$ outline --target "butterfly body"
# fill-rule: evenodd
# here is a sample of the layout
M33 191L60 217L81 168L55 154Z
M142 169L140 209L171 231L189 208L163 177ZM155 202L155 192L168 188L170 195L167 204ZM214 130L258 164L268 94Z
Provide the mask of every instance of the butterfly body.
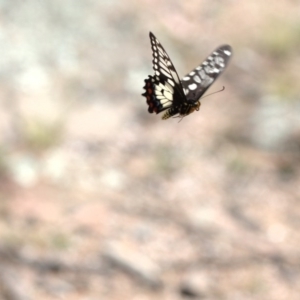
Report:
M168 55L156 37L150 31L150 38L153 55L153 62L154 76L150 76L146 79L144 88L146 91L142 95L146 97L149 114L154 112L157 114L163 111L167 110L161 119L167 119L174 116L184 117L200 109L200 101L198 101L214 81L225 68L232 53L231 47L227 45L221 46L217 49L201 64L180 80L178 75Z
M175 106L168 109L162 117L164 120L169 118L178 114L181 117L187 116L196 110L197 112L200 108L200 104L201 105L200 101L195 102L187 99L186 102L184 102L178 107Z

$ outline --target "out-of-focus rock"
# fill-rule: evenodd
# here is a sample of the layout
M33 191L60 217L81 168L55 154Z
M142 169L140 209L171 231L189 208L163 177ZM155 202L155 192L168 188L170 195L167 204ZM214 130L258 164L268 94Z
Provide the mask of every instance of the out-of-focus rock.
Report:
M158 288L162 287L162 281L160 277L160 270L158 266L150 259L144 255L138 252L134 249L131 249L126 245L119 243L109 243L105 249L103 254L105 258L115 266L122 269L129 274L133 275L137 278L153 288Z
M203 299L207 297L209 293L211 283L208 277L208 274L202 271L190 271L190 272L186 274L182 281L180 285L180 294L183 296L191 298L199 299Z

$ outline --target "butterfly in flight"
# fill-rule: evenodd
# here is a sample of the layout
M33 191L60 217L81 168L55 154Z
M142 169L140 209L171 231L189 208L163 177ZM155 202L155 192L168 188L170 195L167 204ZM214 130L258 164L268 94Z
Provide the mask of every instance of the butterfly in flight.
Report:
M177 116L182 118L200 109L200 98L223 71L227 65L232 54L232 48L228 45L223 45L219 47L208 56L204 62L193 70L180 80L173 64L170 58L161 44L155 36L150 32L150 38L153 55L153 62L154 76L149 75L149 78L145 79L145 84L144 88L146 91L142 95L146 97L149 113L158 113L167 110L161 118L165 120L173 116Z

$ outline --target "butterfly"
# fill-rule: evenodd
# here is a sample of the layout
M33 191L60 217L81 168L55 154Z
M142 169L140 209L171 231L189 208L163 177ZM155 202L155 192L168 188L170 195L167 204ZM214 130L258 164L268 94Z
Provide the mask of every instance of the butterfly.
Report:
M145 79L145 92L141 95L146 97L149 113L158 113L167 110L161 118L165 120L173 116L177 116L182 118L200 109L200 98L224 70L227 65L232 54L232 48L228 45L223 45L219 47L208 56L204 62L189 73L180 80L175 68L170 58L165 50L154 34L150 32L151 47L153 52L153 62L154 76L149 75L149 78Z

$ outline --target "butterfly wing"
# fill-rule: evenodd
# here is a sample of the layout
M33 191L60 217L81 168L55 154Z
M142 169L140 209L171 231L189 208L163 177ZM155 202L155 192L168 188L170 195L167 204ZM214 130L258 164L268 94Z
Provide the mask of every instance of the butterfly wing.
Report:
M148 111L151 113L155 112L158 113L172 107L174 113L175 115L185 97L182 85L178 75L167 53L163 47L154 35L150 32L150 36L151 46L153 54L153 62L154 76L149 76L149 78L145 80L145 84L144 89L147 91L142 95L146 97L148 105L149 106Z
M232 48L228 45L223 45L218 48L208 56L206 60L202 64L197 67L184 77L182 79L182 84L186 98L190 100L195 102L199 100L200 98L217 78L224 70L227 65L232 54Z

